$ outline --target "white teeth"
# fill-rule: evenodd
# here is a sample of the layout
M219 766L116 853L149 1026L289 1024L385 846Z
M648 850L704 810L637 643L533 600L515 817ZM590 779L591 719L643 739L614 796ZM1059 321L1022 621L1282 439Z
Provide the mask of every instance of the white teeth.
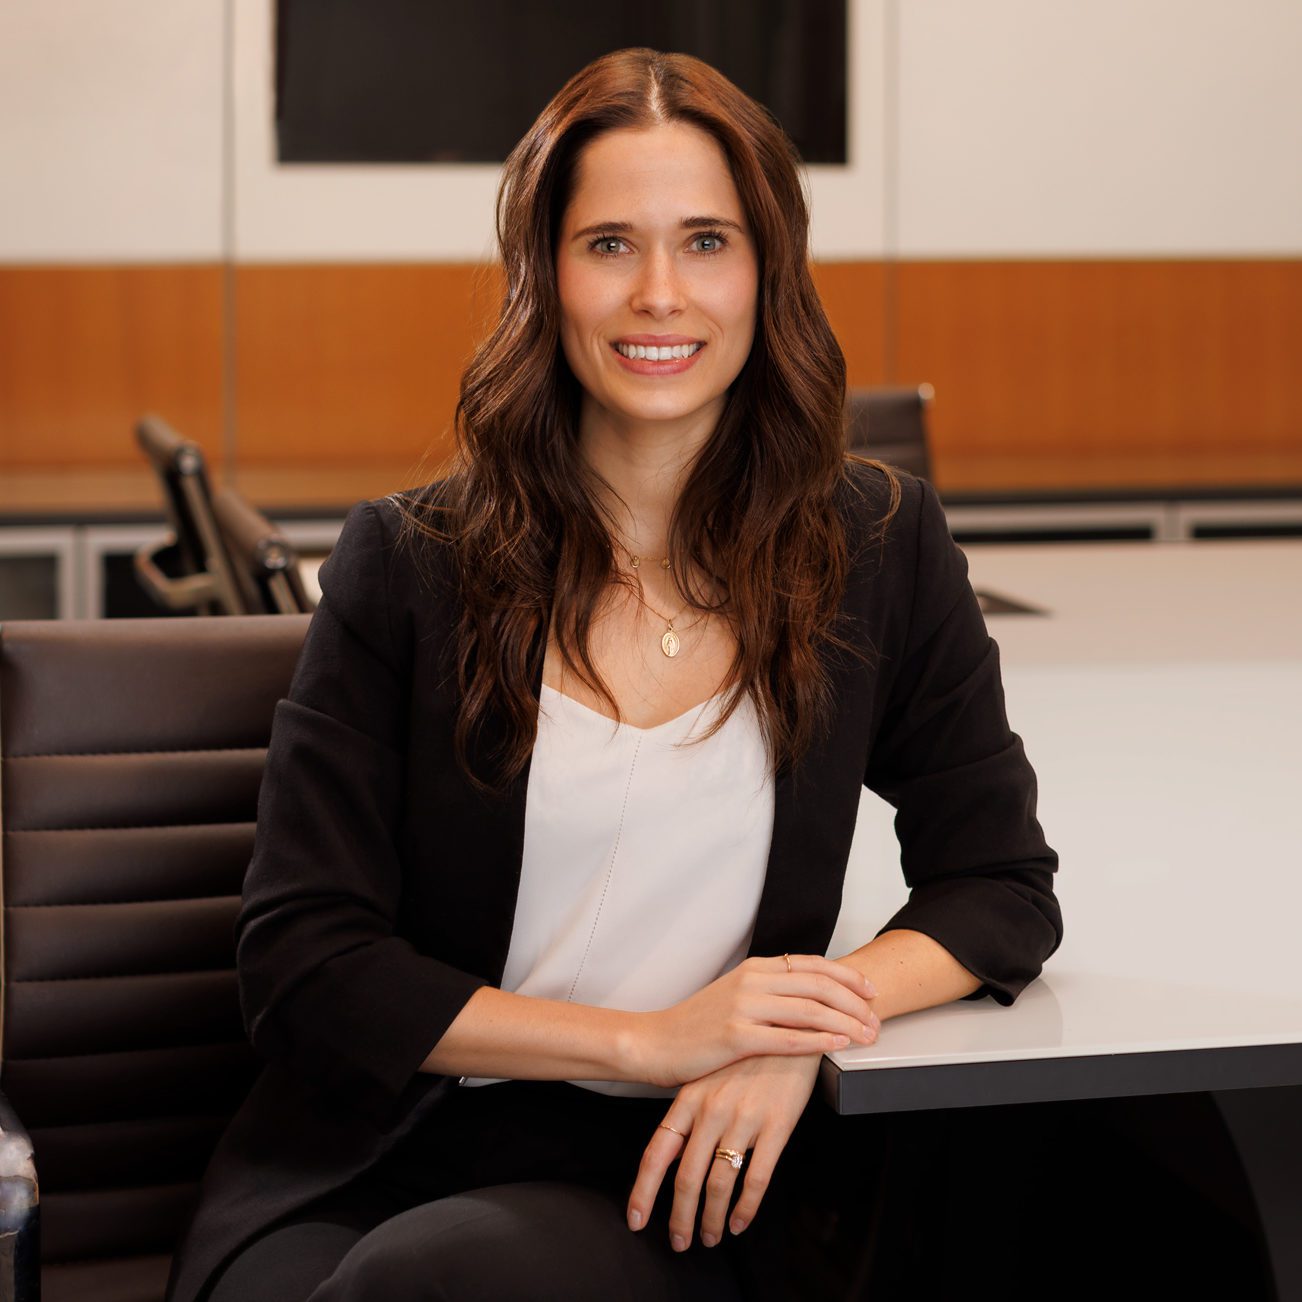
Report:
M663 360L680 359L691 355L703 347L703 343L698 342L693 344L664 347L647 346L619 343L615 345L622 355L631 359Z

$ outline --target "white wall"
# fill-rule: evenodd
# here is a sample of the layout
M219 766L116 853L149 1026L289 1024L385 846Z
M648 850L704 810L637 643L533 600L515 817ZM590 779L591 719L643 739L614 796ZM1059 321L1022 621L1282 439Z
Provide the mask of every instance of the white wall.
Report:
M1295 255L1302 251L1302 4L1295 0L903 0L892 0L898 12L898 185L893 194L901 256L1006 257L1081 255Z
M154 262L216 260L222 252L222 52L223 0L4 0L0 5L0 262Z
M851 0L850 166L810 168L814 251L818 258L1110 256L1297 256L1302 250L1302 4L1297 0L877 0ZM56 262L214 260L229 255L248 261L482 260L490 255L496 166L276 166L271 115L272 0L6 0L0 8L0 262ZM229 176L223 177L223 144L230 145Z

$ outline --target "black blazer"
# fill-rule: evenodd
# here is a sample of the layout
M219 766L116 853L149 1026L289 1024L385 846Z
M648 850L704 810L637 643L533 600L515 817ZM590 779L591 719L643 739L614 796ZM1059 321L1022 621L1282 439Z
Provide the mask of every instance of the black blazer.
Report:
M477 987L500 984L509 947L522 856L527 770L500 800L477 796L454 761L451 738L456 701L450 637L458 614L454 573L443 545L397 546L398 509L387 497L354 505L320 575L323 597L308 630L287 698L277 704L259 799L257 831L236 928L239 989L247 1033L266 1065L212 1156L195 1215L173 1265L168 1302L191 1302L220 1263L270 1222L342 1184L376 1161L457 1082L417 1070ZM776 776L773 839L749 955L826 952L839 912L844 874L863 783L892 804L910 899L879 931L908 927L935 938L984 984L972 994L1010 1005L1062 940L1062 920L1052 884L1058 861L1036 820L1036 777L1006 717L998 657L935 492L927 482L902 474L903 500L882 544L869 542L868 529L885 513L887 481L879 471L855 464L839 498L855 559L842 606L846 629L878 654L866 664L828 653L837 706L832 727L801 764ZM479 755L500 736L500 719L483 734Z

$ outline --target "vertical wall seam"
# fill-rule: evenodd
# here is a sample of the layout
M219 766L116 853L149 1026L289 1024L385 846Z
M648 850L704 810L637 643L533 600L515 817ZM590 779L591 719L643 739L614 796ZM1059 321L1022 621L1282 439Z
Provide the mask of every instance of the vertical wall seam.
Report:
M899 321L898 284L899 236L899 82L900 54L898 0L883 0L883 39L884 53L883 76L883 229L883 371L886 384L899 383Z
M236 347L237 342L235 260L235 137L234 0L222 0L223 12L222 66L222 146L221 235L222 248L221 413L222 482L232 486L235 481L237 446L236 398L237 394Z

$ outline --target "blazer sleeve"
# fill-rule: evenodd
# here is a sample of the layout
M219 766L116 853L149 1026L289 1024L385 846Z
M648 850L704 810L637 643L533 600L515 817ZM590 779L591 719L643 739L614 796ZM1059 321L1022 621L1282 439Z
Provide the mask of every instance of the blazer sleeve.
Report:
M926 480L920 484L912 605L904 647L866 770L865 784L896 808L895 827L910 898L880 930L911 929L931 936L983 983L967 1000L990 995L1001 1005L1011 1005L1062 941L1062 919L1053 884L1059 858L1046 842L1036 815L1037 781L1020 737L1008 727L997 644L989 635L969 579L966 557L952 538L939 498Z
M246 1031L259 1056L282 1063L315 1090L385 1126L436 1079L417 1070L475 990L489 982L421 952L396 933L404 870L399 843L405 784L405 748L412 654L391 633L388 588L388 539L376 505L361 501L349 512L336 545L320 571L322 597L310 623L286 698L276 706L259 798L254 846L235 927L239 994Z

